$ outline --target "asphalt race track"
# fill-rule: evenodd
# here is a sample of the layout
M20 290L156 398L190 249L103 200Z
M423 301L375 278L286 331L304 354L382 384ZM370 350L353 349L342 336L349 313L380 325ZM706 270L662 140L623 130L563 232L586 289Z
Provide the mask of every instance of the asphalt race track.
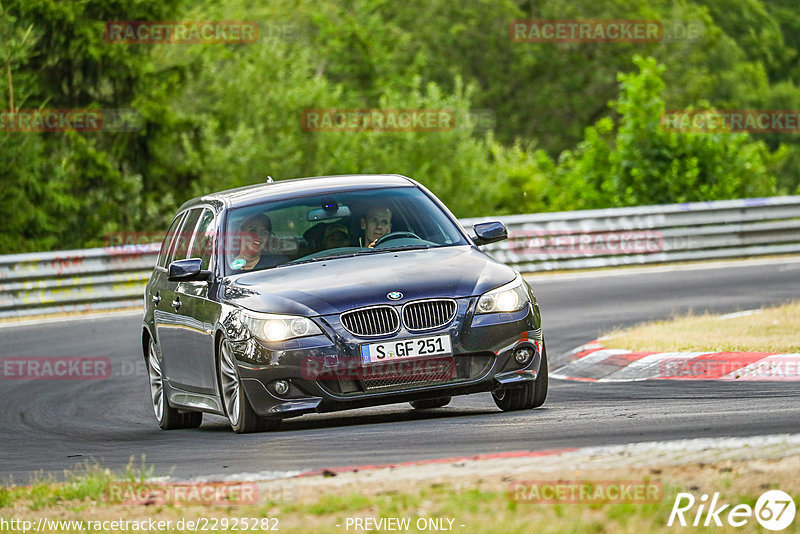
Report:
M278 432L247 435L234 435L223 418L207 415L199 430L160 431L151 412L147 379L140 348L140 316L126 315L0 328L0 357L29 356L104 356L112 361L113 376L105 380L0 380L0 477L23 483L39 470L56 474L85 460L98 461L113 469L123 469L131 457L155 467L156 474L170 474L177 478L296 471L372 463L379 464L506 451L546 449L699 437L736 436L797 432L800 428L799 383L741 383L657 381L619 384L551 381L548 400L540 410L504 414L497 409L488 393L457 398L447 407L420 414L404 404L330 414L313 415L285 421ZM800 261L788 259L765 265L745 265L620 274L620 270L590 277L533 279L533 285L541 306L552 369L573 348L589 341L614 326L661 318L690 309L697 311L734 312L800 298Z

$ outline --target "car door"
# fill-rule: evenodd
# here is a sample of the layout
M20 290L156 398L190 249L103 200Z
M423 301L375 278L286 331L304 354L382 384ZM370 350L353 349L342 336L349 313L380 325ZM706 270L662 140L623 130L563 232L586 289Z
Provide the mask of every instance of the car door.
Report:
M186 217L187 212L182 212L175 217L166 234L159 253L158 259L148 286L148 295L152 302L153 318L153 331L155 340L163 355L164 347L161 337L168 334L164 329L166 316L164 311L169 309L169 304L172 299L175 284L168 281L167 267L182 225Z
M171 377L172 383L184 389L195 392L213 394L216 390L216 380L214 350L214 328L219 312L219 303L212 301L209 296L214 280L205 280L201 281L180 281L175 288L175 301L180 304L175 313L179 318L178 341L180 349L171 369ZM203 209L193 233L185 258L201 258L203 270L213 270L212 255L214 248L216 218L213 210L209 208Z
M179 367L178 363L182 357L183 348L180 342L181 318L179 314L180 303L176 301L176 290L178 283L168 281L168 272L170 263L176 259L182 259L186 256L192 232L200 216L202 209L196 208L187 212L176 234L165 263L165 270L163 274L163 281L160 285L158 293L159 301L154 311L154 319L162 355L162 370L172 385L176 385L173 380L174 373Z

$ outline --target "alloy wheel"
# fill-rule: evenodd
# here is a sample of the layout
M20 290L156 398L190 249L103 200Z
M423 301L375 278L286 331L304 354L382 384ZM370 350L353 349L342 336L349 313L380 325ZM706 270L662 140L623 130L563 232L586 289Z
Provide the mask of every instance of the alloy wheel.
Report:
M221 345L220 372L220 378L222 394L222 398L226 411L227 415L232 426L237 426L240 415L241 389L240 381L232 351L227 341L223 341Z
M148 353L148 368L151 396L153 408L156 419L160 422L163 420L164 408L163 379L163 375L159 361L156 352L154 343L151 339L149 346Z

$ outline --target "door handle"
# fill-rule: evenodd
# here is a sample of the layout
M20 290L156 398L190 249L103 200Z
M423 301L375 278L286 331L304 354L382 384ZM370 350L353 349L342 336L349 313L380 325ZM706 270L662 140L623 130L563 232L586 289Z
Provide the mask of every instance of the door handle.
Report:
M154 302L157 306L160 303L161 299L158 292L152 297L153 304Z
M175 309L177 311L181 306L181 300L180 302L179 296L177 299L172 301L172 305Z

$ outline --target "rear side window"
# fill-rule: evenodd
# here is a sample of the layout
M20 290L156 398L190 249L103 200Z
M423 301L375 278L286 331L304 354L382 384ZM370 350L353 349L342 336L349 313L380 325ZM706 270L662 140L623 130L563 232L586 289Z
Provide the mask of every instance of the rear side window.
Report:
M167 264L174 261L187 258L188 250L192 235L202 212L202 208L195 208L189 212L176 237L175 242L168 257Z
M209 269L210 261L212 253L214 240L214 215L211 210L205 209L202 213L192 239L192 243L187 258L200 258L202 261L201 268L205 270Z
M185 213L181 213L174 219L169 228L162 243L158 258L157 265L161 267L166 267L168 252L172 247L179 229L181 223L185 217Z

